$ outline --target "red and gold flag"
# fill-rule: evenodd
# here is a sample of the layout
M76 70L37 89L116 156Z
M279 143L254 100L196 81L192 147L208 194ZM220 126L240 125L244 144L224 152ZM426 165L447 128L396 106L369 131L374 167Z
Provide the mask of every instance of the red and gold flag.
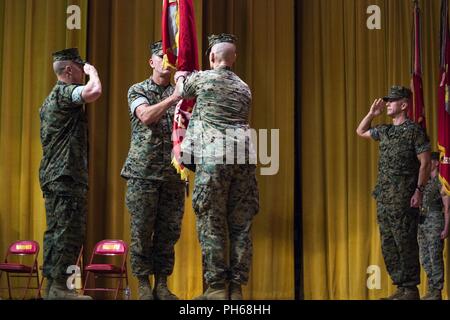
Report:
M448 17L448 0L441 0L441 36L440 75L440 82L438 92L438 146L440 153L440 174L439 176L447 194L450 195L450 95L450 79L449 72L450 50L450 41Z
M162 37L164 57L164 66L182 71L190 71L199 70L197 37L196 33L193 0L163 0L162 29ZM177 106L175 113L172 136L173 144L173 159L172 163L180 174L183 180L187 180L188 176L188 170L181 161L181 144L189 123L189 119L195 104L195 100L182 100Z

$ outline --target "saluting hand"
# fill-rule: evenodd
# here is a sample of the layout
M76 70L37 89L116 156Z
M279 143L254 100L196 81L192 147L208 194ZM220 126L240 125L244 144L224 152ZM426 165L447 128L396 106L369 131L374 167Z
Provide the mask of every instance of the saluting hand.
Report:
M371 115L375 117L381 115L382 111L383 112L385 105L385 101L384 103L383 99L375 99L371 107L369 112Z
M95 67L92 65L88 63L86 63L83 68L84 71L86 75L97 75L98 73Z

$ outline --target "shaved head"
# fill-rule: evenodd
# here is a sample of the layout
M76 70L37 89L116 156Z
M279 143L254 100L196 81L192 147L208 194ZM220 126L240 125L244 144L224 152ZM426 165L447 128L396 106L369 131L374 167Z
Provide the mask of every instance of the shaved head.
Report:
M215 59L217 63L224 63L228 65L232 65L235 61L236 59L236 47L234 44L226 42L222 42L213 46L211 50L211 54L213 54Z
M53 64L53 68L56 75L61 75L64 71L67 66L71 65L71 61L55 61Z

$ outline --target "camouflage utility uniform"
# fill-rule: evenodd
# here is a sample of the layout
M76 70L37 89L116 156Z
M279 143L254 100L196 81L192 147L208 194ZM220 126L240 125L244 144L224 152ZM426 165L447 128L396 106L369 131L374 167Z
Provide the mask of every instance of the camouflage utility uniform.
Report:
M224 283L227 279L237 284L247 284L252 254L251 228L253 216L259 211L259 197L255 172L255 165L249 164L248 157L251 147L249 143L240 140L249 130L248 120L250 111L251 93L247 84L228 68L225 67L193 74L185 81L182 96L187 97L196 97L197 101L182 148L183 152L194 154L197 160L193 205L197 218L197 229L205 266L205 279L208 284ZM222 154L224 144L217 146L221 134L225 136L227 130L241 129L241 134L227 136L227 146L243 142L247 156L243 164L237 164L236 155L231 156L232 164L227 164ZM225 251L229 241L229 254ZM230 260L229 266L226 260L228 256Z
M401 125L380 125L371 129L371 135L373 139L380 142L379 148L380 156L378 166L378 180L373 194L377 202L377 216L381 237L383 255L388 272L392 279L394 284L400 287L413 287L420 283L420 276L419 253L417 239L417 233L419 214L418 209L410 207L410 201L416 189L420 165L417 155L430 150L430 145L426 135L419 125L408 119Z
M443 254L444 242L440 236L444 227L443 204L441 194L441 190L442 186L438 176L430 179L425 188L423 199L423 209L421 213L419 225L418 239L420 252L420 260L426 272L428 279L428 290L442 290L444 282L444 269Z
M176 171L171 164L172 141L171 140L172 122L175 106L170 107L159 122L147 126L140 121L135 114L136 108L143 104L154 105L162 101L171 95L173 91L173 85L166 88L159 86L150 79L148 79L140 83L133 85L128 92L128 99L132 131L130 149L121 174L127 181L126 204L131 215L131 261L134 276L146 276L151 274L168 275L172 273L174 265L174 246L179 238L181 230L181 222L184 210L184 185Z
M47 229L44 235L44 258L43 275L49 279L63 281L67 278L66 271L68 266L75 264L80 249L84 241L86 228L87 196L88 180L87 139L87 118L83 106L83 100L81 96L82 86L58 81L40 109L40 118L41 124L40 133L43 150L43 158L41 162L39 174L41 187L45 200Z

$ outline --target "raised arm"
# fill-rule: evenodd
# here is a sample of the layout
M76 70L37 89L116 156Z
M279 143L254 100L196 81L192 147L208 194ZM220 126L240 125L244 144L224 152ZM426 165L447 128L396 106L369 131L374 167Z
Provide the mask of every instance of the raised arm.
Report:
M85 73L89 76L89 80L87 84L85 86L81 94L84 102L89 103L96 101L101 95L102 91L102 87L101 82L99 78L98 73L94 66L91 65L86 63L83 68Z
M356 132L360 137L369 139L371 136L370 131L372 120L383 112L385 105L384 101L381 99L376 99L373 103L368 113L363 119L356 130Z
M164 100L156 104L151 105L144 103L137 107L135 113L139 120L146 125L150 125L159 122L161 118L169 108L178 102L181 98L175 95L171 95Z

